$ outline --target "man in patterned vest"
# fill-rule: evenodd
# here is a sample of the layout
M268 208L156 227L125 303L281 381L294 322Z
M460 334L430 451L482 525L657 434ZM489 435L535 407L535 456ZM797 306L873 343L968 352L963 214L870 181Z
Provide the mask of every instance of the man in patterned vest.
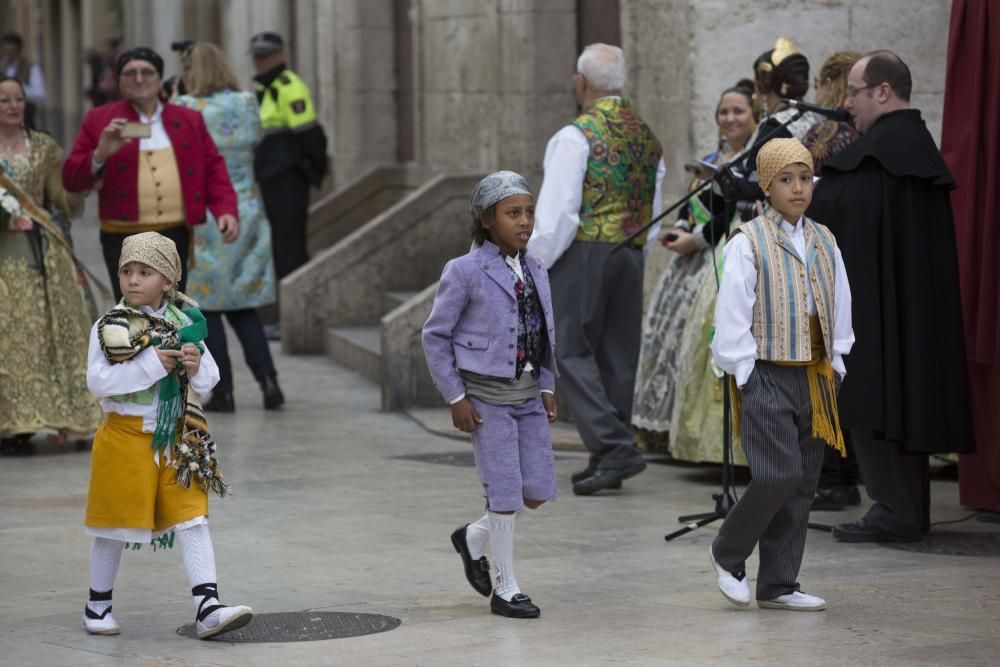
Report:
M665 170L659 140L621 94L625 81L625 63L621 48L598 43L587 46L579 57L574 78L577 99L583 110L574 122L558 131L549 142L544 156L544 178L536 209L536 225L527 249L549 267L555 317L560 390L591 456L588 467L572 476L576 495L588 495L607 488L619 488L622 480L642 472L646 465L630 426L634 382L640 346L644 252L657 233L658 225L636 238L627 248L612 254L613 246L650 221L660 211L660 186Z

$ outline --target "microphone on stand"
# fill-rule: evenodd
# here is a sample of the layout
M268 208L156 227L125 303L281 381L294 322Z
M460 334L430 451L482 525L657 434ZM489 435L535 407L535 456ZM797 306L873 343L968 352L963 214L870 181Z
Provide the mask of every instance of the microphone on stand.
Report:
M782 99L781 101L790 107L805 111L809 111L820 114L837 121L850 123L851 119L850 115L844 109L826 107L794 99Z

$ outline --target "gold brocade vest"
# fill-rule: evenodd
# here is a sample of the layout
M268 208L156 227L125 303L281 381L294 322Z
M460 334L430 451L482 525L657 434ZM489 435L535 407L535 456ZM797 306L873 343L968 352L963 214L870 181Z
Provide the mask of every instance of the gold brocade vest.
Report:
M572 123L586 135L590 147L583 189L579 228L575 237L577 241L617 243L649 222L652 216L653 200L656 189L656 175L662 151L659 141L646 123L636 115L630 103L622 98L610 97L597 100ZM647 238L645 233L633 240L634 245L642 246Z
M102 221L102 230L112 232L135 232L156 231L185 224L186 218L178 168L173 148L169 147L163 149L139 151L137 184L138 192L138 220L133 222L108 220Z
M810 287L815 302L826 359L833 359L832 335L835 298L835 238L828 228L807 218L803 218L806 259L802 259L780 224L782 216L771 207L763 215L739 226L732 234L744 233L752 246L758 273L751 331L757 345L757 358L765 361L788 362L808 362L813 360L807 296Z

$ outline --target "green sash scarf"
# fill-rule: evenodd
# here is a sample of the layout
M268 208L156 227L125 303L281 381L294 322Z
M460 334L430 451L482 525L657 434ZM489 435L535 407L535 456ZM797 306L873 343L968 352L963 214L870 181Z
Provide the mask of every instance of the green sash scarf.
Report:
M189 381L183 365L178 365L175 369L159 382L159 400L156 427L152 441L152 448L161 449L177 441L177 425L185 407ZM207 335L207 323L199 308L193 306L183 313L191 319L191 324L176 329L176 335L165 339L153 338L151 344L163 349L179 350L185 344L194 343L203 354L205 348L201 343ZM166 309L177 308L171 304Z

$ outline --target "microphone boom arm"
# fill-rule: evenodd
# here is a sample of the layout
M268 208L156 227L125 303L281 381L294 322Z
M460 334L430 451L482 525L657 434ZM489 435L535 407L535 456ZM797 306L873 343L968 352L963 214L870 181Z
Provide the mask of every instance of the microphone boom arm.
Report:
M715 173L699 186L679 199L653 219L618 243L610 252L613 253L630 244L632 240L641 235L671 212L675 210L715 181ZM721 166L720 169L733 166L738 163L772 138L777 133L799 119L806 113L806 109L796 108L797 113L793 116L773 129L766 135L755 142L748 151L735 159Z

